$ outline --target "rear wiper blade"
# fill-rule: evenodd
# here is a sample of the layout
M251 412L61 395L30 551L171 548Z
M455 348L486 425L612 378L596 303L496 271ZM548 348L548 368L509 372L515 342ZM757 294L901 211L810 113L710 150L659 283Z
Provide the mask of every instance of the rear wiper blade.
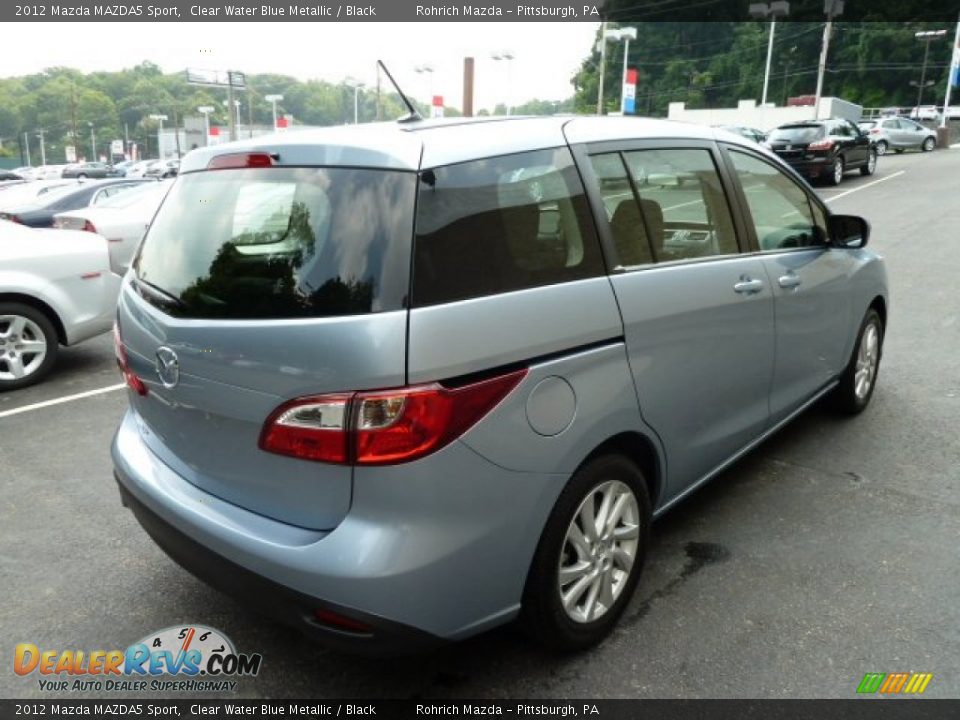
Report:
M182 308L186 304L180 299L157 286L141 278L134 276L133 280L140 292L149 295L159 302Z

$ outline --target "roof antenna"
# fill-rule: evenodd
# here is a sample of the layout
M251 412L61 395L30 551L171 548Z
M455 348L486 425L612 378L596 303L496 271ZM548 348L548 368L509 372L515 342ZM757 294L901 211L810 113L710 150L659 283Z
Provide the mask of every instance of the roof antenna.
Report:
M393 86L410 112L396 121L403 123L418 121L423 119L412 103L402 91L383 62L378 59L377 64L382 69Z

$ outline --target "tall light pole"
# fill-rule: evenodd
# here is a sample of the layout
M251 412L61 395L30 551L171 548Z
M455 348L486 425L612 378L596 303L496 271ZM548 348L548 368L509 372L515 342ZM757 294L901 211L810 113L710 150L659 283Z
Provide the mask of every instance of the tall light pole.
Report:
M951 61L947 75L947 85L944 103L944 111L941 118L940 127L946 129L947 118L950 113L950 109L951 89L955 78L960 71L960 18L958 18L956 29Z
M827 21L824 28L821 51L818 67L818 72L814 106L815 110L814 119L819 119L820 104L822 92L824 76L832 32L833 18L843 13L844 0L825 0L824 11L827 16Z
M597 112L598 116L602 115L603 111L604 82L606 59L606 27L607 23L605 21L601 23L601 29L600 38L598 42L598 47L601 56L600 61L598 87Z
M204 115L205 125L205 133L204 146L209 145L210 132L209 115L216 109L212 106L200 106L196 110Z
M789 3L785 0L776 0L770 3L754 3L749 5L749 13L753 18L762 20L770 18L770 28L763 86L761 106L767 104L768 91L772 58L776 21L776 17L784 17L789 14Z
M431 65L426 63L415 66L414 70L417 74L426 76L428 93L427 103L428 107L432 106L433 88L433 79L434 67Z
M148 118L159 122L158 136L158 156L162 156L159 158L163 160L162 153L162 143L161 139L163 130L163 122L168 119L168 115L158 114L151 114Z
M619 41L624 41L624 54L622 78L622 87L626 85L628 65L628 57L630 40L635 40L637 36L637 29L634 27L622 27L617 29L606 30L604 33L604 47L607 40L616 42ZM625 94L621 91L621 101L620 110L621 114L625 114L625 106L626 98Z
M40 141L41 159L41 165L45 166L46 164L45 148L44 129L40 128L37 135Z
M935 30L933 31L919 31L915 33L915 38L922 41L925 45L924 56L918 90L918 98L917 103L918 109L922 102L923 94L930 44L934 40L946 37L947 30ZM946 107L943 113L946 114Z
M511 85L511 64L515 56L511 51L499 51L491 54L491 58L496 62L505 61L506 69L506 115L511 115L512 102Z
M273 129L276 130L277 124L277 103L283 100L284 95L278 94L269 94L264 96L265 100L271 103L272 107Z
M96 144L96 139L94 126L93 122L88 121L88 125L90 129L91 135L91 161L97 161Z

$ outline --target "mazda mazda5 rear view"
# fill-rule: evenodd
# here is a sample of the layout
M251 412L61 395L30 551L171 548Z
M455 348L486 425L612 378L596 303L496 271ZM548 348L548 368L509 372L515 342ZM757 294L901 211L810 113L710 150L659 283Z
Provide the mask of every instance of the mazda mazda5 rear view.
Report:
M641 575L653 520L821 397L851 415L865 409L874 390L889 307L883 260L865 248L869 227L858 217L833 215L800 178L770 152L738 136L707 128L632 118L532 118L479 121L419 121L290 133L193 151L188 154L132 265L121 290L115 340L131 403L113 441L115 471L123 501L166 553L203 580L329 643L348 649L395 652L472 635L516 618L542 643L560 649L582 649L603 639L624 611Z

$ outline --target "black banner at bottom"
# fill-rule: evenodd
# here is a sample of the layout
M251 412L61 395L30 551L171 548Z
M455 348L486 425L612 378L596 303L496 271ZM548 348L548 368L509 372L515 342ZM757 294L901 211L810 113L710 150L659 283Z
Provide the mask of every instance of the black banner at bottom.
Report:
M579 718L610 720L634 720L644 718L660 720L794 720L906 720L960 717L960 700L886 699L862 699L846 700L542 700L461 700L451 701L395 700L365 701L343 700L203 700L0 700L0 718L52 718L81 716L95 718L222 718L227 717L260 718L434 718L442 717Z

